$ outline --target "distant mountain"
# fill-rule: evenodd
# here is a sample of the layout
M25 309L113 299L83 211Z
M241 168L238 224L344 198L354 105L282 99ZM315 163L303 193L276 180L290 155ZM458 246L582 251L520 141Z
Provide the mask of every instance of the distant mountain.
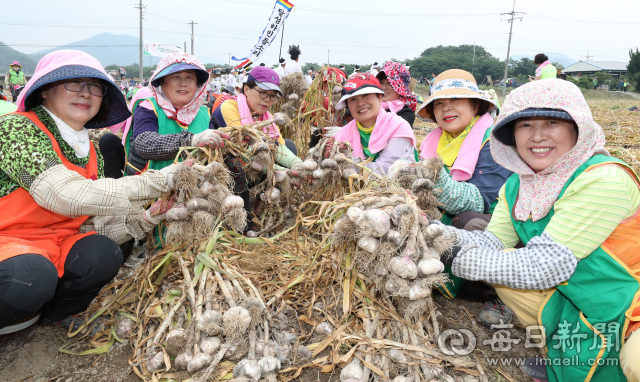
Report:
M559 53L548 52L544 54L546 54L551 62L556 62L562 64L565 68L576 63L577 61L563 54ZM528 58L532 60L534 59L535 55L512 55L511 58L515 60L519 60L524 57Z
M6 73L9 69L10 64L14 61L19 61L25 74L33 74L34 71L37 64L37 60L35 60L31 57L23 53L19 52L4 44L0 41L0 73Z
M106 32L87 39L68 44L63 46L45 50L30 54L36 61L45 55L56 50L69 49L74 49L83 51L97 58L104 67L114 64L121 66L125 66L139 64L139 38L129 35L118 35ZM158 64L162 57L154 57L147 55L143 56L145 66ZM203 56L205 64L218 62L217 60L213 61L211 57Z

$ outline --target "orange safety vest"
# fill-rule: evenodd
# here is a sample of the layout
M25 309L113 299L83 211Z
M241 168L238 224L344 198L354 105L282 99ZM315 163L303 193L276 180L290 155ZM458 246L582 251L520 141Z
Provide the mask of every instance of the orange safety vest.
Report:
M79 228L90 216L84 216L73 218L50 211L39 206L29 193L21 187L0 199L0 210L2 214L0 221L0 261L23 254L38 254L44 256L54 264L58 272L59 277L63 276L65 260L72 246L79 240L96 232L79 234ZM86 179L96 180L98 173L97 159L94 146L90 144L90 155L88 164L86 169L77 166L68 161L62 153L58 144L52 134L38 118L33 111L12 113L29 118L37 126L50 138L54 150L66 168L75 171Z

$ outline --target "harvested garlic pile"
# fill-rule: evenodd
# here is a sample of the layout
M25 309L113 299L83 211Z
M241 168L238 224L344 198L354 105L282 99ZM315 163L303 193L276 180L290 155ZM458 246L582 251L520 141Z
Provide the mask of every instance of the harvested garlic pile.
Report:
M229 189L231 178L229 171L220 162L211 162L206 167L194 164L194 168L184 167L176 174L177 196L178 202L166 213L166 219L169 223L165 237L168 244L176 244L206 239L214 228L217 219L224 220L228 227L237 232L242 232L246 225L246 215L242 198L233 195ZM200 176L196 167L204 174Z
M190 376L193 382L204 382L212 379L220 362L226 360L234 363L233 373L234 381L256 381L277 382L276 377L282 366L292 362L294 355L294 346L300 341L295 333L283 332L271 328L266 312L265 303L259 298L249 296L253 289L246 292L237 279L227 279L217 272L206 267L199 279L197 289L188 280L187 295L180 295L179 291L167 292L166 304L160 304L154 312L160 317L165 317L159 327L152 325L148 334L150 338L146 352L144 366L149 373L163 372L167 369L166 355L171 356L170 371L178 373L180 381ZM116 333L123 338L131 336L131 328L135 326L134 320L123 318L118 321ZM297 357L311 357L310 349L300 345L297 349ZM191 306L194 299L196 308L187 312L184 305L187 301ZM190 273L184 262L180 261L184 271ZM159 316L158 309L169 314Z
M325 185L330 185L338 183L342 179L347 179L351 176L357 173L353 164L351 163L353 154L349 143L341 143L335 142L330 152L329 157L325 159L323 155L326 145L330 138L322 138L317 146L309 150L308 155L302 164L296 165L293 169L313 178L315 182Z
M353 260L357 270L372 280L374 292L385 294L397 301L401 312L408 318L426 311L431 300L431 287L446 280L442 273L444 266L439 257L451 247L451 243L443 237L443 230L440 225L430 222L426 215L419 210L410 196L399 194L389 194L389 196L372 196L355 203L349 207L341 218L336 221L333 234L335 244L353 244L356 249Z
M430 219L439 219L441 215L438 209L438 201L432 193L436 179L443 166L442 159L437 158L429 158L418 163L412 164L402 160L396 161L390 168L387 175L392 181L396 182L402 187L411 191L417 198L416 202L418 207L425 212Z

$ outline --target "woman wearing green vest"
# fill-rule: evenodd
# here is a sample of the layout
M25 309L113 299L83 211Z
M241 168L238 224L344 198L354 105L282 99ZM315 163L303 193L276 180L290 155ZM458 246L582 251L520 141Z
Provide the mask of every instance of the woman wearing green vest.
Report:
M437 123L438 127L422 141L420 158L441 157L445 165L435 182L435 190L439 190L437 197L443 213L442 223L470 231L485 229L497 202L498 192L512 172L497 164L492 157L489 136L495 122L490 110L495 109L495 100L480 91L472 74L456 68L442 73L433 81L430 96L417 112L421 118ZM502 321L508 323L514 315L499 300L492 298L485 304L485 308L477 317L478 322L486 326ZM447 298L453 299L466 281L450 275L450 281L439 288Z
M228 136L211 128L209 112L203 104L209 76L202 63L193 56L185 53L174 53L163 58L150 81L152 97L138 100L133 106L132 128L128 132L125 142L126 158L125 175L139 174L148 168L161 169L172 164L182 146L208 146L213 147L224 146L222 138Z
M12 96L14 104L18 98L18 94L16 93L14 88L19 85L22 86L26 84L26 80L23 71L21 70L21 66L18 61L14 61L10 67L10 69L7 73L5 79L6 84L9 86Z
M543 53L535 55L534 62L538 67L535 72L535 80L546 79L553 79L557 78L557 70L551 63L548 57ZM532 81L531 76L529 81Z
M569 382L588 381L640 381L640 334L636 331L640 326L640 278L636 274L640 269L640 184L634 171L622 161L610 157L604 147L605 139L602 129L593 119L591 112L579 88L569 82L556 79L531 83L514 90L507 98L491 137L492 153L497 163L515 172L501 190L498 204L485 232L471 232L445 227L445 231L455 239L459 248L447 261L451 266L454 275L469 280L481 280L493 284L502 301L513 310L523 326L542 325L547 359L528 359L522 369L537 380ZM521 241L523 248L513 249Z

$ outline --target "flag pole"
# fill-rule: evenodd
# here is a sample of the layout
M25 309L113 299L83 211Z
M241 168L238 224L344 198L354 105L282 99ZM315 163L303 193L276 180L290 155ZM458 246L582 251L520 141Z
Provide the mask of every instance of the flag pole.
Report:
M280 64L279 59L280 61L281 56L283 41L284 29L286 20L287 19L283 20L281 36L281 43L279 56L278 65Z

